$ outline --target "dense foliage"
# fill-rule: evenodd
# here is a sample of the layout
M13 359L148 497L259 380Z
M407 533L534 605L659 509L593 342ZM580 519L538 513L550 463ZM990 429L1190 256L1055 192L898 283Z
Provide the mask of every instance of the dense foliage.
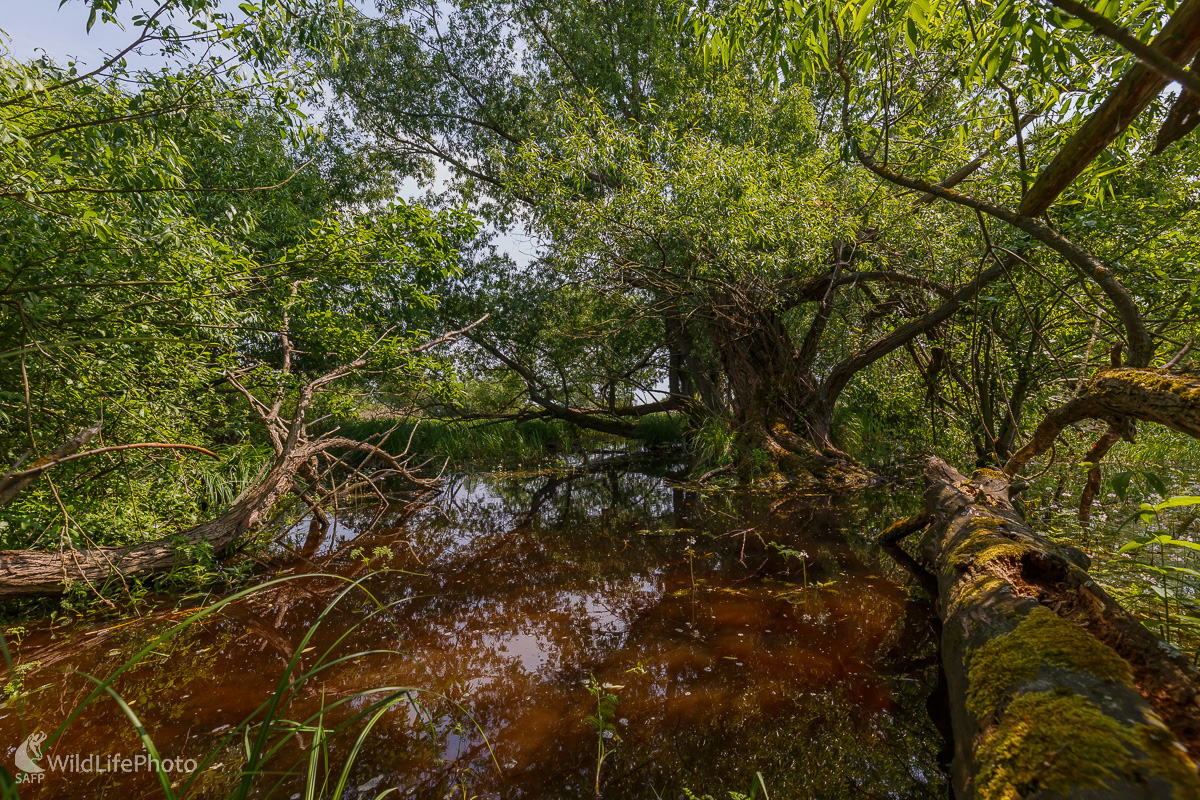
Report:
M1079 394L1090 373L1116 356L1137 367L1163 364L1200 332L1190 95L1145 64L1147 46L1181 59L1189 51L1167 20L1189 12L1187 4L1032 2L739 2L710 7L644 0L583 4L390 1L362 8L313 1L303 7L245 6L237 19L198 1L135 18L135 51L152 50L169 63L163 70L135 72L116 56L91 73L49 60L3 63L3 256L0 449L16 471L101 420L100 447L162 443L81 458L45 475L2 510L6 547L76 546L151 538L210 515L244 489L270 458L261 399L369 354L367 363L318 396L312 418L403 413L489 423L540 420L655 445L684 443L699 475L730 465L746 478L767 474L855 483L869 470L933 450L965 463L1004 464L1047 409ZM1084 427L1054 454L1060 463L1100 461L1119 436ZM486 318L436 360L419 343ZM1095 120L1135 100L1140 109L1099 134ZM96 21L114 19L120 8L93 2ZM522 259L511 243L524 236L536 252ZM529 442L511 428L496 441Z
M453 211L438 213L397 200L386 179L363 175L362 166L289 111L297 97L285 90L294 74L240 74L212 59L135 75L116 62L96 76L50 62L0 61L4 188L0 198L0 451L16 471L97 422L103 423L92 448L154 443L203 447L223 458L215 463L193 450L133 447L74 461L33 484L0 513L0 542L7 548L83 547L155 538L218 511L251 481L269 453L254 411L229 380L234 373L251 392L272 389L368 355L374 384L417 393L432 362L412 350L427 339L418 320L437 302L430 288L457 268L456 244L472 235L471 218ZM280 335L288 335L297 363L289 370ZM243 34L226 34L245 46Z
M23 678L104 644L111 629L58 639L57 613L183 588L203 606L96 680L50 736L51 745L116 680L174 637L197 658L160 669L175 691L237 660L238 701L255 697L258 665L280 656L287 669L259 708L231 727L181 789L246 797L307 762L306 797L323 796L338 758L340 795L372 727L403 700L402 735L374 733L383 757L407 763L419 727L464 796L479 767L512 788L546 763L565 776L559 699L589 692L587 790L646 784L661 730L729 776L780 748L770 767L811 792L843 787L940 786L946 758L986 775L997 762L1087 788L1074 774L1109 761L1150 787L1136 748L1163 750L1192 783L1196 772L1153 714L1193 749L1200 740L1186 660L1200 662L1200 485L1200 376L1192 349L1200 335L1200 0L492 0L266 0L229 9L217 0L169 0L145 13L120 0L68 0L83 26L129 24L129 46L92 64L0 56L0 605L8 616L49 615L48 648L10 655L23 626L0 639L13 701L29 693ZM1075 708L1069 724L1103 740L1100 699L1138 733L1082 756L1037 717ZM938 680L928 710L949 694L955 735L935 766L920 684L884 690L916 672ZM926 495L883 489L884 534L840 499L871 484L914 478L924 460ZM602 674L655 701L671 696L696 716L637 716ZM761 733L754 709L801 696L826 707ZM556 691L510 701L499 663L509 658ZM446 696L422 706L421 689L385 684L411 657ZM1053 618L1023 657L976 657L1035 622ZM530 737L532 760L476 739L488 727ZM490 692L511 710L467 727L457 716ZM715 668L736 677L713 695L676 690ZM1112 646L1117 677L1066 657ZM148 684L138 687L142 707L192 708ZM488 487L461 472L538 465ZM349 755L329 750L328 737L363 725ZM580 647L542 648L548 618ZM917 562L890 546L924 530ZM331 645L313 637L326 618L346 623ZM1189 656L1163 648L1112 597ZM771 665L788 679L746 694ZM192 626L235 602L228 625ZM1061 785L1023 776L1012 791ZM147 727L120 705L150 753ZM376 774L353 791L367 796L386 778ZM1023 736L1049 748L1007 752ZM834 767L805 771L794 754ZM295 700L321 704L292 720ZM251 638L265 660L240 658ZM890 670L875 689L865 667ZM62 712L66 694L37 700ZM614 760L640 762L615 778ZM16 786L0 766L0 795ZM300 755L277 772L276 753Z

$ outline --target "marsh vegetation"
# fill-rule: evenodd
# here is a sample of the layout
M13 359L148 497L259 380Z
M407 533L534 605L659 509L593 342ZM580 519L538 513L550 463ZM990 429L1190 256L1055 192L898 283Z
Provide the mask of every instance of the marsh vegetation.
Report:
M123 44L70 55L17 40L0 58L0 588L6 684L0 723L15 762L0 757L4 796L381 797L1019 797L1049 791L1200 793L1190 748L1200 746L1200 377L1192 348L1200 331L1199 0L792 0L535 2L276 0L233 7L210 0L67 0L54 19L83 33L111 32ZM25 761L85 752L195 758L187 773L32 773ZM1101 731L1047 755L1038 743L1060 743L1046 707Z

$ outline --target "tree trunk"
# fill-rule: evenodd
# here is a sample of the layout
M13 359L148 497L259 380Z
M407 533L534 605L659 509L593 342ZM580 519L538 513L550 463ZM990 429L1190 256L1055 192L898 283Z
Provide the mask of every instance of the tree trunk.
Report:
M782 319L771 310L739 307L730 299L721 307L723 312L711 325L713 342L721 360L733 404L733 416L738 472L743 478L772 471L790 479L809 480L830 486L863 485L871 475L833 445L831 437L831 405L821 403Z
M414 485L430 489L440 482L421 480L408 471L405 464L376 445L327 434L310 439L306 415L317 392L366 366L370 348L359 357L308 381L297 392L291 420L280 413L288 393L287 382L281 381L273 397L264 401L243 385L241 380L262 365L249 366L227 373L224 379L244 396L265 426L275 457L268 474L240 495L220 518L154 541L119 547L97 547L80 550L68 545L54 552L28 550L0 551L0 599L62 594L74 581L83 581L95 592L114 581L168 571L204 558L201 548L214 555L227 548L243 534L259 525L286 493L297 493L318 520L323 518L321 502L361 488L373 487L387 476L401 476ZM27 473L34 477L54 465L84 455L137 447L186 448L216 455L196 446L164 443L144 443L96 449L83 454L73 453L100 431L99 423L85 430L24 473L12 471L0 480L0 506L28 483L22 476ZM361 452L381 460L387 466L370 476L351 466L359 481L339 483L335 480L314 500L309 491L321 488L317 459L334 449ZM289 318L285 310L280 337L282 345L282 374L291 374L293 350L289 335ZM469 325L411 349L416 354L465 334L487 319L487 314ZM345 462L341 458L328 467L327 475Z
M955 743L952 779L957 798L1173 798L1200 798L1200 781L1190 755L1200 743L1200 677L1183 656L1160 641L1112 600L1087 574L1088 558L1077 549L1059 546L1030 529L1011 506L1007 476L996 470L980 469L969 480L936 457L926 462L924 512L888 530L893 540L927 525L918 557L937 580L939 613L943 621L942 656L949 687Z
M70 583L81 579L97 590L115 580L169 570L196 561L196 556L188 550L207 545L215 553L229 546L242 534L256 526L280 498L291 490L293 479L308 453L294 454L277 459L266 477L219 518L187 529L176 535L136 545L50 552L22 550L0 552L0 599L61 594Z

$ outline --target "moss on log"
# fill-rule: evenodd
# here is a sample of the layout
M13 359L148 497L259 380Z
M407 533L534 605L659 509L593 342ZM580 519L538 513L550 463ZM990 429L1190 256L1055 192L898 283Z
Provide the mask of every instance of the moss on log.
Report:
M1008 476L996 470L980 470L968 479L936 457L925 464L925 517L930 522L920 542L918 558L936 578L942 630L942 655L949 689L955 742L952 779L958 800L1008 800L1012 798L1200 798L1200 779L1190 753L1200 744L1200 677L1183 656L1157 640L1088 577L1088 558L1076 549L1060 546L1029 528L1010 504Z

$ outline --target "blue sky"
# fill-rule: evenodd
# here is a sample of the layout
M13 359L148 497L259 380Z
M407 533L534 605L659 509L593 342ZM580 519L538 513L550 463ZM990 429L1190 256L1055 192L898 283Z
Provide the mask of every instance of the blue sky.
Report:
M58 0L0 0L0 27L7 35L6 44L11 55L22 60L33 57L43 51L60 61L75 57L84 64L97 65L100 52L117 52L134 39L138 33L132 28L122 30L116 26L97 23L89 34L85 29L89 11L84 3L74 0L59 8Z
M89 32L85 29L90 9L82 0L69 0L60 9L58 0L0 0L0 28L5 34L0 40L0 48L6 48L11 56L24 61L45 53L61 63L70 60L93 68L101 64L103 54L113 54L123 49L137 37L137 30L128 24L123 31L119 26L98 21ZM496 244L519 264L528 264L537 247L519 230L497 236ZM138 9L155 7L136 0L133 4L123 6L122 18L127 20ZM401 192L409 200L422 194L414 181L406 181ZM164 62L151 56L140 61L130 57L130 65L157 67ZM446 176L444 169L438 168L438 183Z

